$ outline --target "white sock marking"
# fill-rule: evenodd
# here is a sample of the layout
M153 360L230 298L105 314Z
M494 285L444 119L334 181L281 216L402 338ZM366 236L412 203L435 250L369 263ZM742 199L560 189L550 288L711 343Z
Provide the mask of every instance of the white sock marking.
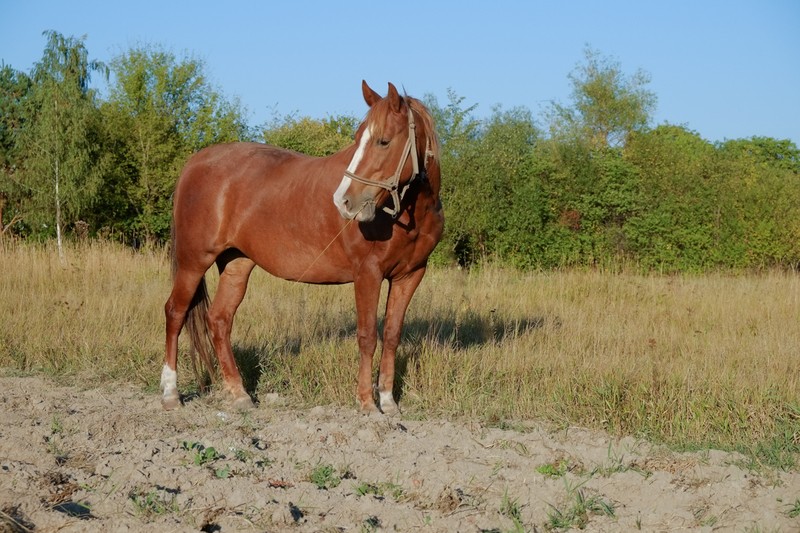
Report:
M379 394L380 401L380 405L383 407L396 404L395 403L392 392L390 391L380 391Z
M177 395L177 375L176 371L171 369L168 365L165 364L162 370L161 381L160 385L164 397L167 397Z

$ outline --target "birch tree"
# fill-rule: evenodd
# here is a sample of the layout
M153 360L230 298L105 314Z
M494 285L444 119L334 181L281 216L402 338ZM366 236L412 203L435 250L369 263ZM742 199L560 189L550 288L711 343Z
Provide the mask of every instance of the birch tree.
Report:
M98 116L93 101L96 95L89 87L90 77L93 72L108 73L102 62L89 60L84 38L65 37L54 31L48 31L43 34L48 39L42 58L34 67L32 75L33 86L27 102L27 120L21 132L22 141L19 145L24 148L22 183L28 194L28 213L25 218L37 226L35 233L53 234L50 229L54 228L59 254L63 261L63 237L65 221L75 221L91 204L102 182L101 159L101 142L96 137Z

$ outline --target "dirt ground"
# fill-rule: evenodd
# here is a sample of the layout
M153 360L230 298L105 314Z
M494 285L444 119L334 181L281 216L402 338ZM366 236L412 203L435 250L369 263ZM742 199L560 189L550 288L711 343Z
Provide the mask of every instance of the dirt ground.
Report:
M60 386L39 377L1 377L0 388L0 531L377 531L537 531L579 529L597 531L798 531L800 520L800 472L749 471L744 456L724 452L674 453L632 438L618 438L579 428L551 430L532 424L503 429L483 427L477 423L364 416L349 408L319 407L299 409L271 396L254 410L243 414L227 411L225 402L212 396L188 401L181 410L163 412L157 394L124 385L88 389Z

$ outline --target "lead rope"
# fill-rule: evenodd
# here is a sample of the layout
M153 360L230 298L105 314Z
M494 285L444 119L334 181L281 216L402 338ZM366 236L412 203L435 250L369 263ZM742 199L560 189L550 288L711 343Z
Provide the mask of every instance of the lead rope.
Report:
M365 205L362 205L361 207L352 218L348 220L344 226L341 229L326 246L309 265L301 275L297 279L294 283L301 283L304 277L333 244L349 226L355 219L358 214L362 211Z

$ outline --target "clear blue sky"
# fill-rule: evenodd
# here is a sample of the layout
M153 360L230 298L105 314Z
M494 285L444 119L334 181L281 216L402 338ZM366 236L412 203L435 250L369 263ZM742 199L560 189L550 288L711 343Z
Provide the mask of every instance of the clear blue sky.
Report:
M653 123L682 124L713 141L758 135L790 139L800 146L800 0L540 1L447 1L423 0L354 2L294 0L272 1L90 1L0 0L0 61L26 73L41 56L45 41L42 31L52 29L68 36L85 36L90 58L106 61L131 47L146 43L159 44L181 56L186 52L203 60L214 85L227 96L238 96L249 112L250 124L264 123L273 113L306 115L317 118L341 114L363 116L365 109L359 89L362 77L382 93L390 80L413 96L433 95L445 105L449 87L465 99L464 105L478 104L476 116L487 116L497 104L506 109L524 105L538 118L549 102L570 103L568 74L582 61L585 44L619 63L628 75L641 68L653 77L649 87L659 97ZM95 79L95 87L103 89L105 84Z

